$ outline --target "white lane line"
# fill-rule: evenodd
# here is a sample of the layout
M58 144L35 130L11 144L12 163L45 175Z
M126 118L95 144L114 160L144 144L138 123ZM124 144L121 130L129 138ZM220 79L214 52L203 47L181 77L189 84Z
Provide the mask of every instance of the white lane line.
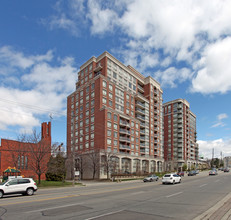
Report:
M80 205L84 203L74 203L76 204L71 204L60 206L53 207L47 208L36 210L26 212L26 213L30 213L43 211L50 210L54 209L67 207L71 206Z
M144 193L144 191L141 191L137 192L131 193L131 195L135 195Z
M106 213L101 215L95 216L90 218L84 219L86 220L90 220L94 219L105 216L113 214L118 213L124 210L118 210L118 211Z
M173 196L178 195L184 192L180 192L166 196L166 198L172 197Z
M202 185L198 186L201 187L208 185L206 184L204 184Z
M221 180L219 179L215 181L213 182L219 182Z

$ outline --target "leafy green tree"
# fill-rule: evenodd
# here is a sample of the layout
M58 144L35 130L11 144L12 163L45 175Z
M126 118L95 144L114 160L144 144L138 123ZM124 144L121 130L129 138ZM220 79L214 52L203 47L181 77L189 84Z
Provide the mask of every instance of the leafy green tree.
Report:
M185 163L182 167L183 171L186 171L187 169L187 165Z
M51 156L49 161L48 164L48 169L46 175L46 180L51 181L64 181L66 176L65 159L61 154L57 154L57 157Z

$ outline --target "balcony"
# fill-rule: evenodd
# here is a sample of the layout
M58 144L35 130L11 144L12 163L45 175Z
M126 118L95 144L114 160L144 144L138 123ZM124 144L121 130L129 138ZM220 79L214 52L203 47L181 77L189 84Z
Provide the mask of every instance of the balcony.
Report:
M140 141L145 141L145 137L141 136L140 137Z
M136 118L141 119L139 120L145 121L145 117L140 115L136 115Z
M124 142L129 142L130 144L130 138L125 137L121 136L119 137L119 141Z
M140 123L140 127L145 127L145 123L141 122Z
M121 149L130 150L130 146L121 144L119 145L119 149Z
M121 129L120 127L120 133L121 133L125 134L130 135L130 131L125 129Z
M136 112L141 114L144 115L145 115L145 111L137 107L136 110Z
M140 130L140 134L146 135L145 134L145 130Z
M142 92L143 94L144 90L143 87L138 84L138 90Z
M123 120L120 120L120 125L127 126L125 127L130 127L130 124L127 122Z
M145 104L139 101L136 101L135 105L136 103L136 106L138 106L144 109L145 108Z
M102 70L102 68L101 64L98 64L96 68L94 70L95 73L100 72L98 71Z

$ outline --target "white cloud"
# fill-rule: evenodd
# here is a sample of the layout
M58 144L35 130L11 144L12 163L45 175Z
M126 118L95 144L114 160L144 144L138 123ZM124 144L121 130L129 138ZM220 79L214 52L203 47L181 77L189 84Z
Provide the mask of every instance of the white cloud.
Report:
M212 158L212 152L214 148L214 158L216 157L220 158L220 153L222 152L223 155L227 156L231 156L231 138L230 140L216 139L218 140L214 140L208 141L198 140L199 148L199 154L204 156L206 158Z
M54 28L61 28L73 32L79 32L82 30L90 29L92 34L98 36L117 33L118 41L124 43L118 48L111 49L120 57L124 58L123 62L130 64L141 72L145 72L154 67L160 69L156 75L163 81L164 85L168 84L173 87L187 80L192 81L191 92L198 92L206 94L213 93L225 93L231 90L230 57L231 57L230 42L231 28L230 24L231 16L230 10L231 6L231 1L227 0L219 1L221 0L190 0L186 1L170 0L163 1L153 0L140 1L140 0L119 1L93 0L84 1L72 0L68 1L69 4L63 4L66 2L61 0L56 5L55 14L48 19L48 23ZM174 71L170 67L177 66ZM187 68L187 72L181 70ZM187 73L191 68L191 74ZM159 76L161 72L165 76ZM181 79L177 81L176 76Z
M191 79L192 75L191 71L188 69L184 68L180 69L176 69L175 67L171 67L163 71L158 71L154 74L154 78L160 82L163 87L165 87L169 86L172 88L176 87L177 85L177 83L181 83L187 80Z
M229 118L227 117L229 116L225 113L221 113L223 114L219 114L217 117L217 121L213 126L212 124L213 129L215 127L224 127L225 126L225 122L224 124L223 119Z
M197 75L192 82L192 86L191 90L194 92L200 92L205 94L214 93L225 93L231 90L231 65L230 67L231 59L231 36L226 38L218 41L211 45L207 46L200 61L199 62L201 66L198 71Z
M49 61L54 62L53 54L49 50L46 54L40 55L28 55L28 56L9 47L0 48L5 59L0 61L0 66L3 64L11 70L13 65L15 72L11 72L11 77L3 76L4 83L0 82L0 103L2 104L0 108L0 129L6 129L10 126L18 126L22 129L29 130L33 127L39 125L41 116L48 116L51 112L55 117L59 117L65 113L66 107L66 98L75 88L75 83L77 76L77 70L73 65L73 58L67 57L63 59L59 58L55 65L51 65ZM15 57L8 57L14 53ZM17 62L18 59L24 62ZM28 65L22 65L22 63L26 63Z

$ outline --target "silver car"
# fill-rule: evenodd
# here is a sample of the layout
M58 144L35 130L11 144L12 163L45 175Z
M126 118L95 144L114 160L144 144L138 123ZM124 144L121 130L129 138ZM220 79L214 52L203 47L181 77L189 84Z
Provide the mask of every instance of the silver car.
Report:
M153 174L151 175L150 175L144 178L143 181L144 182L149 182L158 181L159 177Z

